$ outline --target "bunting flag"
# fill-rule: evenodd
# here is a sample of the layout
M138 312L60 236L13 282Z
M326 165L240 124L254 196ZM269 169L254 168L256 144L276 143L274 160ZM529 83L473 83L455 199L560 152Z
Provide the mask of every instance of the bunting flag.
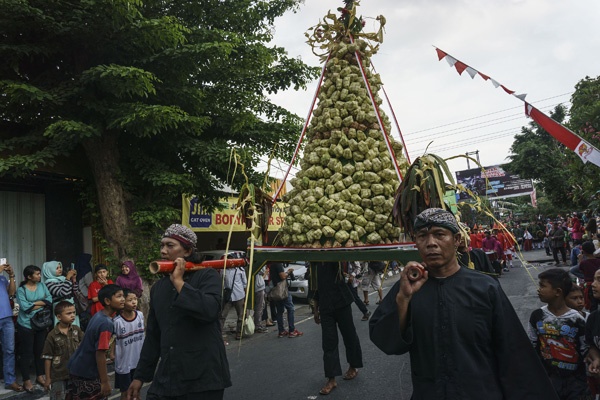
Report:
M473 80L478 74L484 81L490 80L495 88L501 87L507 94L515 96L524 101L526 94L514 95L515 91L512 90L501 84L497 81L489 77L489 75L484 74L474 68L470 66L450 55L446 52L434 46L436 50L438 57L439 61L445 59L451 67L454 67L460 76L465 70Z
M527 94L515 94L516 92L508 88L489 76L464 63L435 46L439 61L445 59L451 67L454 67L461 76L465 69L472 79L478 75L485 81L490 81L496 89L500 87L508 94L517 98L525 103L525 114L533 120L557 140L576 153L584 163L591 162L600 168L600 150L599 150L581 137L548 116L525 101Z

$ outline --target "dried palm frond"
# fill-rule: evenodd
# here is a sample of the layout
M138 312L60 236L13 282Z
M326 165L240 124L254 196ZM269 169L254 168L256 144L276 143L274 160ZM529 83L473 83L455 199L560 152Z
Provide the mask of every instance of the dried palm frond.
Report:
M452 186L456 186L448 166L444 160L438 156L433 154L426 154L417 158L408 169L403 181L398 188L396 193L392 215L396 223L408 234L413 235L413 229L414 221L417 215L426 209L434 207L446 209L449 207L444 203L444 195L448 186L445 181L444 176L445 174Z
M266 193L261 189L250 183L246 183L242 187L238 201L238 205L241 209L241 213L246 225L246 228L250 230L259 229L264 243L267 239L269 221L272 213L272 205L273 201L271 196Z

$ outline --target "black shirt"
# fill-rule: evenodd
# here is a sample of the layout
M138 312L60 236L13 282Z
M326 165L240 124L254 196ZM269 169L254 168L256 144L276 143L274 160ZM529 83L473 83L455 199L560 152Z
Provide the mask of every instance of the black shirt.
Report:
M144 382L154 381L148 392L161 396L180 396L193 393L223 389L231 385L229 367L220 327L221 279L217 271L211 268L186 273L184 277L185 283L179 294L167 275L151 286L150 309L147 320L146 336L134 377Z
M459 252L460 257L458 259L459 264L464 267L469 268L469 262L473 263L473 266L475 270L491 274L495 274L494 269L489 259L483 250L479 249L473 249L468 252Z
M314 274L317 289L314 295L314 299L318 302L319 311L322 313L330 313L342 308L353 303L353 296L345 280L342 269L340 264L335 262L319 262L315 263L311 263L311 277Z
M271 263L269 267L269 273L270 279L273 285L274 286L275 286L284 279L280 279L280 273L284 272L284 265L281 263Z

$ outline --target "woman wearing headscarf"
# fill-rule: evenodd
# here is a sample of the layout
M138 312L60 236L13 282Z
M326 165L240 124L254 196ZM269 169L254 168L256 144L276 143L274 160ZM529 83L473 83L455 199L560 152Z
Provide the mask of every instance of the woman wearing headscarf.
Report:
M130 260L127 260L122 262L121 268L121 272L116 279L116 284L124 289L128 289L132 292L139 298L142 296L143 288L142 284L142 280L138 273L134 262Z
M139 399L142 383L152 381L146 399L155 400L168 398L187 399L219 400L223 398L225 388L231 386L229 367L224 343L221 336L220 313L222 282L219 274L215 269L209 268L186 272L185 267L186 260L195 263L202 261L196 250L197 237L195 233L187 227L174 223L165 232L161 241L160 252L162 259L172 261L175 266L173 272L163 277L152 286L150 296L150 309L148 314L146 335L138 364L135 370L134 377L127 393L129 399Z
M92 266L91 262L92 258L92 255L87 253L83 253L79 255L75 264L75 269L77 272L77 280L79 289L83 295L87 298L89 285L94 281L94 276L92 270Z
M52 297L52 301L54 305L63 300L69 301L70 303L74 304L74 297L79 289L78 284L76 279L77 275L77 271L75 269L71 269L67 272L66 277L62 275L63 272L62 263L55 261L44 262L42 269L42 281L46 286ZM77 315L73 324L77 326L80 326L79 318ZM59 322L55 316L54 316L54 325Z

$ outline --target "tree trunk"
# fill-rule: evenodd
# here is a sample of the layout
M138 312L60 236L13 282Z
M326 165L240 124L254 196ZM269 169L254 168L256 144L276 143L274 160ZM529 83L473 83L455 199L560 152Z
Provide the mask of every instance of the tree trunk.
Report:
M105 134L101 137L86 140L83 144L94 177L105 239L113 250L114 255L118 260L127 255L130 235L130 223L127 213L124 189L120 181L119 154L116 135Z

